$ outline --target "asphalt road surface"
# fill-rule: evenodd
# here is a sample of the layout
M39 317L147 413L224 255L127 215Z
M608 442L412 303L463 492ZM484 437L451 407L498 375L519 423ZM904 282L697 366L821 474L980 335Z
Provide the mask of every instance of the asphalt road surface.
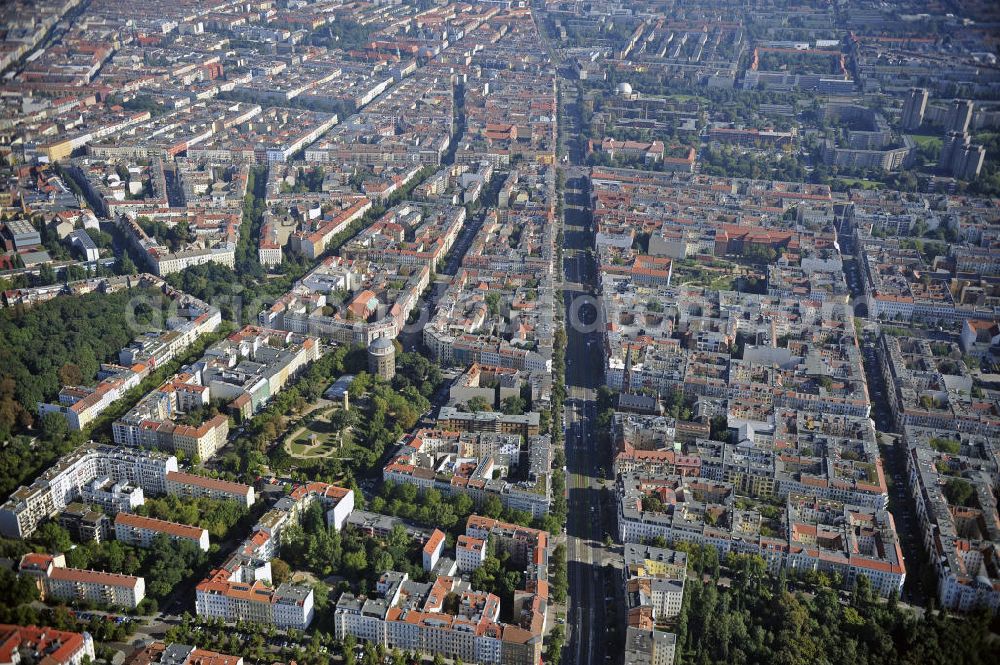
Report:
M598 304L592 293L596 275L591 254L587 251L593 244L587 209L585 169L571 167L564 170L566 181L564 204L564 247L563 256L565 317L567 337L566 362L567 399L565 408L568 508L567 539L570 607L568 619L569 633L566 661L579 665L599 665L615 657L609 647L609 625L618 623L617 616L606 616L605 585L605 564L609 554L603 545L606 517L602 512L601 491L609 456L595 436L596 390L603 382L603 355L600 344Z

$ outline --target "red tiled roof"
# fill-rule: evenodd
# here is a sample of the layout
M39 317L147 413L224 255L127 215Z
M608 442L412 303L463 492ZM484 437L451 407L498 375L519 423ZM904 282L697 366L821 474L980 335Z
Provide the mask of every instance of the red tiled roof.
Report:
M29 626L25 627L7 624L0 624L0 663L20 662L15 660L15 654L22 648L45 655L39 662L48 665L67 663L84 648L84 637L80 633L56 630L48 627Z
M202 476L178 471L169 471L166 476L166 480L180 483L233 494L245 495L250 491L251 487L247 485Z

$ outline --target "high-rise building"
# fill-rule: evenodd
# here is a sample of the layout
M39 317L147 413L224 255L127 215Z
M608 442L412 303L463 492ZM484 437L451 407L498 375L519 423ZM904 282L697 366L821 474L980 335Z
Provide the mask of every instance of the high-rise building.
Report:
M911 88L904 104L902 114L902 126L904 130L910 131L919 128L922 123L928 100L928 93L927 89L921 88Z
M945 127L946 132L955 132L962 133L967 132L972 119L973 109L973 102L970 100L954 100L946 116Z
M946 171L951 171L955 156L961 154L964 149L969 145L969 134L962 132L948 132L944 138L938 164L939 168Z
M959 179L970 180L977 178L981 171L985 158L985 150L983 146L970 143L970 138L968 134L951 132L945 138L938 164L939 168L949 173L954 177Z
M952 163L952 175L956 178L966 180L972 180L978 177L984 163L985 157L985 148L981 145L969 145L964 147L954 155Z

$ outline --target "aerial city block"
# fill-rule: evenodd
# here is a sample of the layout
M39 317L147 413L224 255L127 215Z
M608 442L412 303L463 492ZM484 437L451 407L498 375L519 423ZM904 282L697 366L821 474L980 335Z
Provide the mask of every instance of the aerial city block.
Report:
M0 665L997 665L1000 643L1000 3L980 0L6 0L0 3Z

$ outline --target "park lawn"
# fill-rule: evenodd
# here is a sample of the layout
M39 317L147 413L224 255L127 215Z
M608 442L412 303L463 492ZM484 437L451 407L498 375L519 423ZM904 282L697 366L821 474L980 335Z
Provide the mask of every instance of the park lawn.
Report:
M923 148L929 146L933 146L937 148L940 148L942 144L942 139L938 136L918 134L909 134L908 136L912 139L917 146Z
M304 459L316 459L326 457L339 452L348 454L353 444L353 432L349 430L342 435L343 444L338 448L338 434L328 428L329 424L326 420L317 419L311 422L304 432L289 444L289 450L292 455ZM317 434L317 444L313 446L310 439L311 434Z
M692 100L697 100L698 102L703 104L709 102L710 100L704 97L698 95L684 94L672 94L667 96L664 98L680 102L684 102Z
M859 187L865 189L878 189L885 188L886 185L882 182L861 178L841 177L839 175L836 179L849 186Z

